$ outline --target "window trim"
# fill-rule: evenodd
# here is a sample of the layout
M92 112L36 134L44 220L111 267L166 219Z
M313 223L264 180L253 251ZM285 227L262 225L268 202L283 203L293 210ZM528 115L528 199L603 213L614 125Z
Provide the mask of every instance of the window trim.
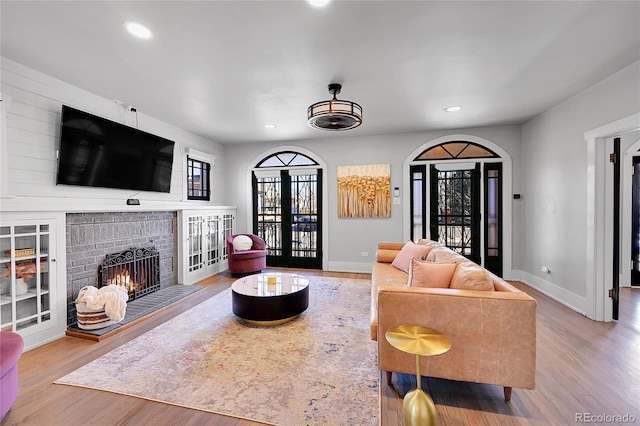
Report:
M183 178L184 176L183 195L183 199L187 201L202 202L212 202L214 195L212 185L212 173L214 165L215 165L216 157L210 154L190 148L186 148L183 165L184 165ZM203 163L208 164L207 182L208 186L208 192L207 196L199 197L189 197L189 183L188 179L189 159Z

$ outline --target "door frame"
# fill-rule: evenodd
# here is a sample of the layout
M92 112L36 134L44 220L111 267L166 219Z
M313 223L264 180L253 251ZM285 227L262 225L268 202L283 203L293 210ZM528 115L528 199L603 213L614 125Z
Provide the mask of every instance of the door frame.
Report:
M411 190L410 186L410 166L414 164L425 164L424 160L416 163L413 159L425 150L432 147L446 142L460 140L468 141L484 146L497 154L501 158L491 159L479 159L447 160L447 163L454 164L458 162L468 163L471 161L484 163L489 162L502 162L503 171L503 223L502 246L504 250L503 255L503 279L508 280L520 280L520 274L513 270L512 260L513 256L513 210L514 206L513 199L513 175L512 158L510 154L497 144L485 138L467 134L449 134L431 140L418 147L407 156L403 164L403 174L402 185L407 196L403 197L402 217L403 235L403 241L409 240L411 234L410 223L411 208L409 194Z
M633 157L640 157L640 138L623 153L623 160L621 164L622 171L621 172L621 207L622 211L620 236L621 248L620 253L621 259L632 259L631 241L632 225L632 218L631 214L624 214L632 211L632 190L633 180L632 176L633 166ZM631 282L631 270L624 261L621 262L620 279L620 285L623 287L629 287Z
M328 270L329 249L328 240L329 233L328 216L328 206L327 165L316 153L300 146L288 145L274 147L264 151L252 160L246 174L246 187L248 188L246 201L247 209L247 217L246 228L250 233L253 229L254 218L253 209L253 200L252 175L255 170L261 170L255 167L255 166L266 157L285 151L290 151L302 154L316 161L317 165L312 168L322 170L322 174L321 184L323 188L321 196L322 207L321 236L323 244L322 251L322 270ZM305 166L281 167L277 170L298 169L305 168Z
M606 141L611 138L640 130L640 112L639 112L590 130L584 133L584 138L587 145L587 164L586 249L586 292L585 315L590 318L599 321L612 321L613 311L613 306L607 292L612 286L613 269L612 264L613 255L612 238L613 227L612 222L612 209L605 208L612 192L606 188L606 182L611 182L607 176L612 174L612 168L608 167L608 154L606 150ZM623 192L628 188L629 183L623 184ZM626 160L623 164L623 173L629 170L624 167ZM624 237L624 224L621 232Z

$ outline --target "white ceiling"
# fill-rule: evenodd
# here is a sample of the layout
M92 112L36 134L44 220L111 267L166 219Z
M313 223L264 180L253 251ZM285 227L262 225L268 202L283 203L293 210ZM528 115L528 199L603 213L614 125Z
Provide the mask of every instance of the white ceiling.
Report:
M1 0L1 55L108 99L117 99L143 113L223 143L306 139L331 136L380 134L522 123L640 59L640 1L496 1L335 1L323 9L310 8L305 1L127 1L45 2ZM344 84L339 98L355 101L364 108L364 125L346 132L328 132L310 128L306 122L306 109L311 103L331 98L326 86L333 81ZM148 26L156 37L147 41L132 38L122 27L126 20L136 20ZM465 107L460 113L445 113L442 109L455 104ZM264 129L264 123L278 124L275 130Z

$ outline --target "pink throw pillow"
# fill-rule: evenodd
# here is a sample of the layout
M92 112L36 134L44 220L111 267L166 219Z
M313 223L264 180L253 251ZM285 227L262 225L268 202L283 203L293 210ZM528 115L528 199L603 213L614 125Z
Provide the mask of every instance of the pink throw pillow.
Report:
M448 288L457 265L453 264L425 262L413 258L411 261L409 272L408 286L413 287L444 288Z
M416 244L411 241L407 241L403 247L393 260L392 265L398 269L408 273L412 257L419 258L427 255L430 248L425 246Z

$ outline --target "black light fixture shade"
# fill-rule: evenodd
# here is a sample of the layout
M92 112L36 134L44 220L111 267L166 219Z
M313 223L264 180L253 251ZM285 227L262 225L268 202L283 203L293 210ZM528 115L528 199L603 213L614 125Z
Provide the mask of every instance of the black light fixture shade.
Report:
M347 130L355 128L362 124L362 107L358 104L354 102L342 100L338 100L336 96L341 90L341 84L333 83L328 86L329 92L333 94L333 99L315 103L308 107L307 113L308 115L308 124L314 128L324 130Z

